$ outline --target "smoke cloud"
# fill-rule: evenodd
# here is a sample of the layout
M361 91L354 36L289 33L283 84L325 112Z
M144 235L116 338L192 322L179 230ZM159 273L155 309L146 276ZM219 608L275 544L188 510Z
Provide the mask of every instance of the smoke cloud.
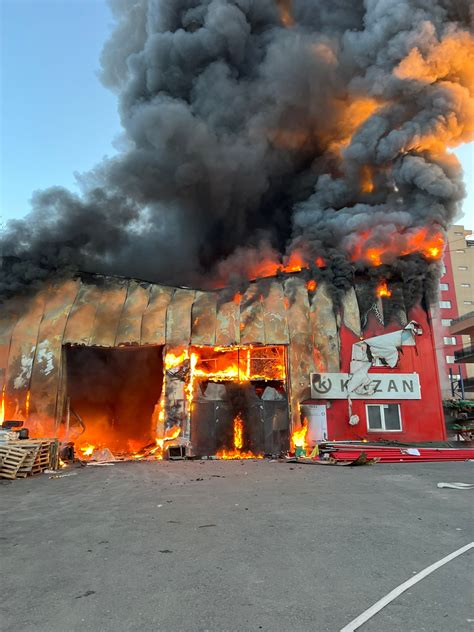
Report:
M127 148L82 176L80 196L57 186L34 194L31 213L24 219L10 222L1 240L1 251L11 259L0 271L0 292L5 295L52 274L80 270L131 276L154 281L202 285L208 280L226 282L233 276L248 277L263 257L281 263L296 250L311 267L319 257L333 278L350 277L354 270L375 265L396 271L405 278L436 277L442 234L458 213L464 191L460 166L448 149L474 137L474 48L468 0L177 0L111 0L115 27L101 54L101 81L117 95Z

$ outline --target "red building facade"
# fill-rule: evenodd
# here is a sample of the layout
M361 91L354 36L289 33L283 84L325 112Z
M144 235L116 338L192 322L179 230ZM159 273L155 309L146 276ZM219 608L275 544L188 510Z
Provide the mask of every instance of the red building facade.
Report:
M366 439L370 441L384 440L406 442L442 441L446 439L446 434L432 325L429 316L422 307L411 310L410 317L421 326L422 334L415 336L415 346L400 346L398 353L398 361L395 367L374 366L370 368L369 375L386 376L388 385L393 384L392 391L396 390L398 384L405 382L399 378L409 374L420 384L419 399L412 399L413 394L409 388L406 395L400 387L399 394L392 392L390 399L375 395L364 399L342 399L311 399L309 409L314 409L325 405L326 409L327 436L328 440L359 440ZM353 345L359 342L359 338L343 324L340 331L341 347L341 374L349 374ZM364 333L365 339L389 333L401 329L396 323L384 328L372 314ZM351 415L354 426L350 423Z

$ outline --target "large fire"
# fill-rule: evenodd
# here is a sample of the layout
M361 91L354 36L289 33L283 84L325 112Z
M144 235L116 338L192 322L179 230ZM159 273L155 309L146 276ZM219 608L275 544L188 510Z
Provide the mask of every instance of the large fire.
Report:
M385 263L391 263L396 257L419 254L428 260L437 260L442 257L444 249L444 237L440 230L421 227L421 228L404 231L392 231L387 233L374 229L373 233L367 230L359 234L356 240L352 239L348 246L352 261L362 261L372 266L379 266Z

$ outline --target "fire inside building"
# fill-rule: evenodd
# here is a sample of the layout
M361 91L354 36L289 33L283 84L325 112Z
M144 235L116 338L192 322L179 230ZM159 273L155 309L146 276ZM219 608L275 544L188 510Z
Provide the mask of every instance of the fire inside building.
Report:
M86 457L99 449L130 458L162 458L164 447L177 446L189 455L228 458L247 458L275 455L323 440L392 440L414 442L446 439L431 324L426 307L420 304L407 308L402 282L378 282L366 276L356 277L352 286L333 297L326 282L317 282L304 274L294 273L260 279L249 284L245 292L232 295L228 289L204 291L146 283L131 279L93 275L72 278L52 285L32 296L13 297L4 304L0 321L0 376L2 380L1 419L23 419L33 436L56 436L73 444Z

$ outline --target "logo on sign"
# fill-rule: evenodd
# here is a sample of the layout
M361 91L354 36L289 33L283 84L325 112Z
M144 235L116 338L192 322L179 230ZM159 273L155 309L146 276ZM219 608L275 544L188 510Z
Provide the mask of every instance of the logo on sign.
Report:
M332 380L328 377L323 374L313 374L313 388L317 393L322 394L327 394L331 390L332 386Z

